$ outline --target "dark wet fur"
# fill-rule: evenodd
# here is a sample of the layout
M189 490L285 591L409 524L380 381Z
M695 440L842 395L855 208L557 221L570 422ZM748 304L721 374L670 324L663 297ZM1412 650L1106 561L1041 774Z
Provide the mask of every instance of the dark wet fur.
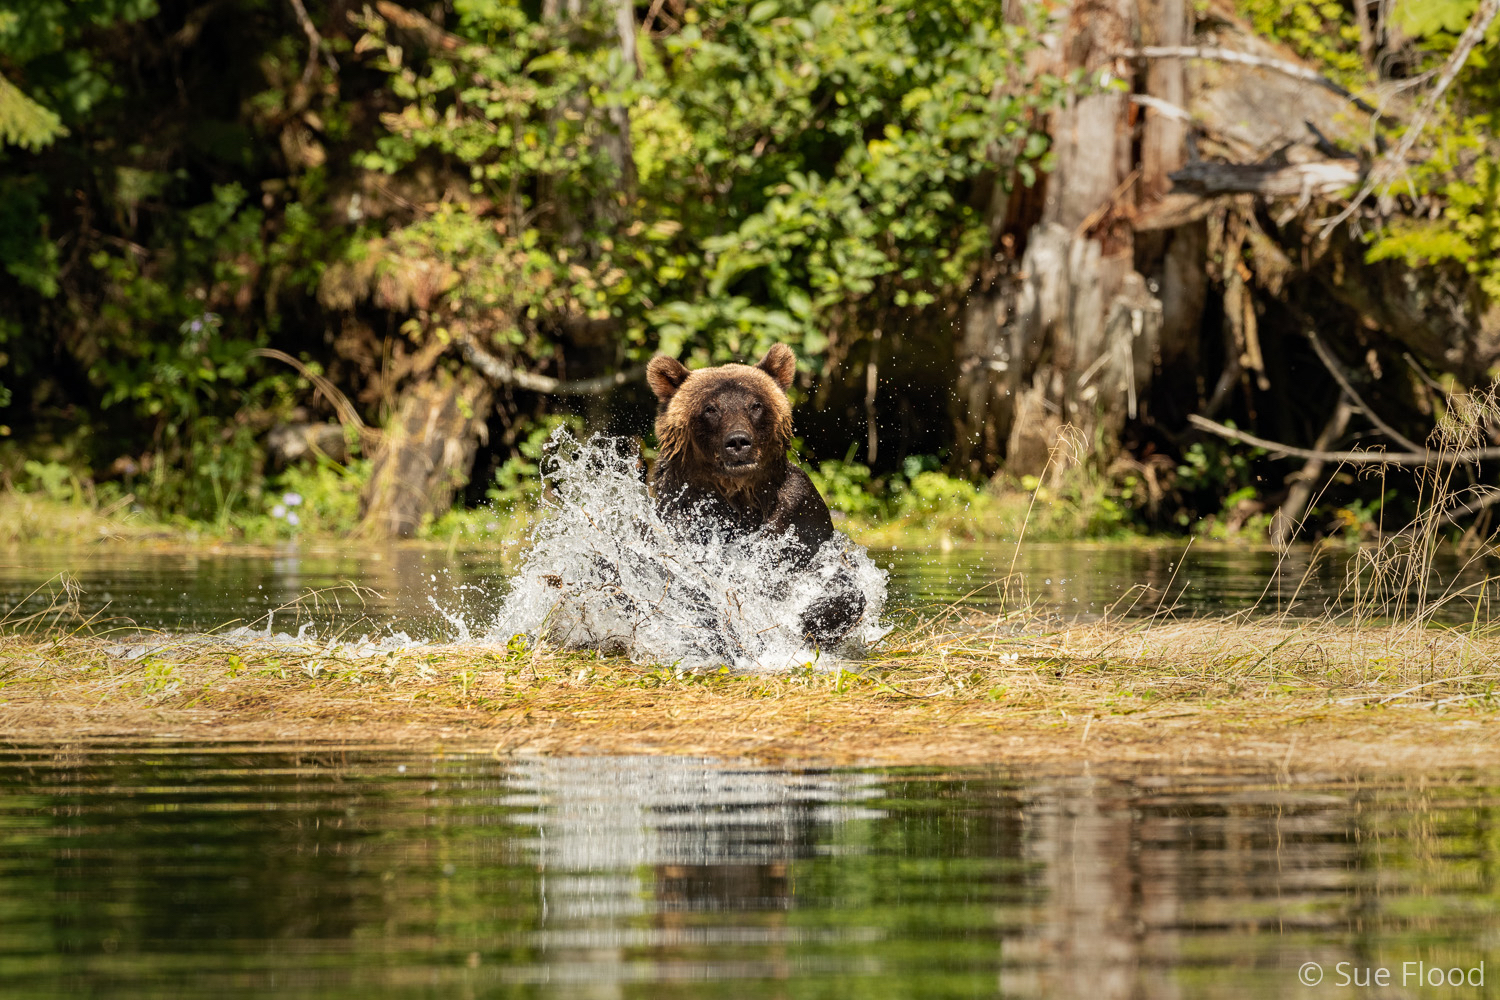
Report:
M647 377L661 402L656 426L661 452L650 479L660 514L679 530L705 537L717 530L735 538L766 529L792 535L791 563L781 568L790 574L804 571L820 547L835 536L829 509L809 477L785 458L791 437L791 410L784 391L794 371L791 352L778 344L758 366L729 365L689 372L671 359L654 359ZM804 613L799 626L818 646L833 646L852 630L865 610L865 598L850 574L842 573L827 594ZM744 472L728 465L727 456L733 446L758 457Z

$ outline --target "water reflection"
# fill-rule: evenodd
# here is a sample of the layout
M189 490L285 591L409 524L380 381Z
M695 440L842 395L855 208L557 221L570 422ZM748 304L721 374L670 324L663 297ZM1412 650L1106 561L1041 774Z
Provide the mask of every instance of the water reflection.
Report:
M681 997L1272 996L1300 993L1297 968L1314 960L1335 984L1339 962L1401 970L1404 962L1488 970L1485 987L1464 987L1463 996L1493 994L1500 926L1500 783L1495 775L1448 774L1409 781L1348 775L1205 774L1173 769L1139 772L777 770L686 758L434 759L375 752L298 753L185 747L126 751L14 749L0 757L0 979L10 996L144 995ZM1412 982L1399 995L1427 995Z
M279 554L158 553L126 550L0 551L0 610L14 605L57 573L68 572L82 583L84 610L126 617L145 627L200 630L260 620L267 612L317 591L321 595L277 615L277 628L295 632L299 623L312 619L321 627L375 633L404 630L416 636L451 639L461 636L460 620L482 629L496 611L514 563L515 546L505 550L454 552L409 548L364 552L283 552ZM1018 554L1008 545L873 551L872 556L891 571L890 614L897 619L930 615L934 609L955 602L980 610L996 610L1012 566L1020 581L1010 595L1068 615L1147 614L1172 607L1182 614L1218 614L1251 608L1313 616L1347 609L1346 566L1354 550L1293 549L1283 557L1267 549L1217 546L1028 543ZM1434 565L1437 593L1462 590L1500 573L1492 561L1461 562L1449 553ZM1469 621L1475 614L1473 604L1460 599L1443 608L1448 621ZM45 604L41 594L27 604L34 611Z

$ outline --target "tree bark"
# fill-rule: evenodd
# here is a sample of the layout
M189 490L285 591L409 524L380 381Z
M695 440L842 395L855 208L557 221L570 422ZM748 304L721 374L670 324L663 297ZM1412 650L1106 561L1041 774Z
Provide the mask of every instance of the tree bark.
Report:
M1130 96L1109 88L1080 98L1055 112L1048 123L1057 167L1046 179L1041 217L1026 231L1020 269L969 304L961 337L958 397L969 406L959 420L960 454L987 471L999 465L1012 476L1036 476L1049 466L1058 475L1084 456L1055 447L1067 426L1103 450L1097 459L1107 463L1127 420L1137 417L1160 354L1163 309L1145 277L1135 270L1135 240L1129 223L1144 175L1134 162ZM1061 75L1079 69L1108 75L1118 66L1114 54L1132 43L1138 31L1138 0L1084 0L1075 4L1053 50L1051 71ZM1171 162L1172 125L1164 121L1152 135L1151 182L1162 187ZM1160 78L1165 100L1182 97L1167 69ZM1187 15L1178 0L1159 0L1184 19Z
M1227 0L1075 0L1055 40L1046 72L1135 73L1133 94L1098 90L1053 113L1048 123L1057 168L1040 183L1046 203L1030 218L1011 204L1003 226L993 227L998 254L971 291L955 342L960 370L955 388L956 462L965 471L1037 475L1070 424L1088 444L1090 460L1105 468L1126 437L1172 447L1188 413L1237 409L1253 423L1259 413L1275 415L1274 436L1287 436L1286 406L1309 403L1285 380L1291 368L1316 358L1287 359L1286 313L1311 315L1330 342L1351 341L1345 352L1371 358L1409 355L1472 386L1500 363L1500 306L1489 305L1460 267L1367 261L1368 242L1344 228L1330 233L1318 220L1367 179L1372 149L1367 107L1278 44L1257 35ZM1383 102L1387 117L1412 116L1412 101L1398 94ZM1393 383L1376 400L1388 408L1411 395ZM1378 381L1382 366L1373 359L1367 364Z
M384 441L374 460L371 479L361 500L360 534L373 537L412 538L427 519L440 515L450 507L456 490L467 482L478 445L485 440L492 397L488 384L471 370L463 370L456 376L438 368L422 381L412 383L400 397L397 412L386 431Z

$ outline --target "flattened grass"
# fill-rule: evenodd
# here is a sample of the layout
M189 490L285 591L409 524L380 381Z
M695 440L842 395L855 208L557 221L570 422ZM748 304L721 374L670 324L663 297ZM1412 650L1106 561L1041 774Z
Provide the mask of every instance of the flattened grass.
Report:
M929 764L1019 760L1268 761L1280 766L1390 766L1500 763L1500 629L1370 626L1246 618L1077 624L1026 615L967 619L951 614L939 622L891 635L865 661L814 665L771 676L684 671L595 655L496 645L425 646L361 656L334 643L49 633L0 637L0 739L34 741L181 738L267 741L416 743L508 752L686 752L780 760Z

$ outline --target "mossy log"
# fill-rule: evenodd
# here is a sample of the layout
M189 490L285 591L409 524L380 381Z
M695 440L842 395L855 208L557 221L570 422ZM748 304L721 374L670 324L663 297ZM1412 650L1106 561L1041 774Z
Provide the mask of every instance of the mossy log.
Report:
M487 438L487 421L492 405L492 390L480 375L466 369L455 375L438 368L421 381L412 383L400 397L397 409L374 460L371 478L361 499L361 535L404 538L413 536L426 520L449 509L456 491L468 481L477 447Z

